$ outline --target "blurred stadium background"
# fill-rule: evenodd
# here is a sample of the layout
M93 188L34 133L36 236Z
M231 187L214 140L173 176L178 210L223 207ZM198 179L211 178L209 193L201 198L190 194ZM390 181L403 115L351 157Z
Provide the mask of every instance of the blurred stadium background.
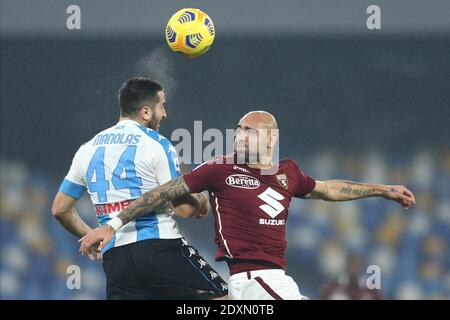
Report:
M344 203L296 200L291 205L288 224L288 273L296 280L304 294L314 299L349 298L339 288L331 294L325 290L334 281L345 283L347 255L356 255L363 260L362 278L367 265L381 266L383 299L450 299L450 46L449 1L376 1L382 7L382 30L370 31L365 28L367 1L294 1L270 2L164 1L77 1L82 11L82 30L68 31L65 27L67 1L5 1L1 0L1 104L0 299L105 299L105 281L101 263L79 256L77 241L54 220L50 211L51 202L77 148L100 130L112 125L118 118L117 91L122 82L133 75L151 76L162 82L167 89L168 117L160 132L169 137L176 128L192 129L194 120L203 120L203 128L233 128L242 115L251 109L266 109L277 117L281 130L280 156L295 158L304 171L318 179L342 179L391 184L404 184L416 193L417 206L406 212L395 204L376 199ZM217 30L216 42L208 53L198 59L188 59L170 52L166 46L162 31L168 18L178 9L191 6L202 8L214 20ZM179 225L184 235L225 278L229 277L225 265L213 262L214 250L212 216L202 221L181 220ZM82 273L82 290L66 289L67 265L80 265ZM92 227L97 224L89 197L83 197L78 206L80 214Z

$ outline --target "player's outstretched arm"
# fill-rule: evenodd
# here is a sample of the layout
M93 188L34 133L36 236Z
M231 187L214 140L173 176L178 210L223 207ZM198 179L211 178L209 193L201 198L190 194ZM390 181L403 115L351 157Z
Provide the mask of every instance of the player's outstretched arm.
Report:
M304 196L305 199L320 199L328 201L344 201L353 200L371 197L380 197L398 202L403 208L408 208L415 203L415 198L412 192L402 185L393 185L371 184L359 183L351 181L341 180L330 180L326 181L316 181L316 187L312 192Z
M182 176L170 181L142 195L115 217L106 224L98 228L92 230L80 240L80 252L83 254L88 254L91 246L98 242L102 242L97 250L101 251L106 244L111 240L114 234L121 226L126 224L137 217L145 213L151 212L155 208L165 203L179 198L191 193Z

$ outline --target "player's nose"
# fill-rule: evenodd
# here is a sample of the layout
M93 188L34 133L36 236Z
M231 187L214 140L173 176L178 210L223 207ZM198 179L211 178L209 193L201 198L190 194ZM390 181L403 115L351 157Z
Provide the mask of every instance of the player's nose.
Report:
M244 147L247 145L247 139L244 137L237 138L239 137L237 137L235 141L235 145L237 146Z
M237 130L236 135L236 141L245 141L247 138L247 132L243 130Z
M236 136L235 143L240 145L244 145L246 140L244 136Z

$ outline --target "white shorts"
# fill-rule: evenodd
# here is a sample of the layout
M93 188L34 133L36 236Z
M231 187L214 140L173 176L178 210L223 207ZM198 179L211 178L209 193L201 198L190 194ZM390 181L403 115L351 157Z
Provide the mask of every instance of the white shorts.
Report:
M280 269L266 269L264 270L251 271L238 273L230 276L229 281L229 299L232 300L310 300L301 294L297 285L291 277L286 275L284 270Z

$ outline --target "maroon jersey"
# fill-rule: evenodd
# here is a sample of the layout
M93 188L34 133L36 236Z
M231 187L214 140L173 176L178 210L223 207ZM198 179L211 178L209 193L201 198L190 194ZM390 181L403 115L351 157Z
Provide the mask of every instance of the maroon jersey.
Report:
M228 259L232 261L263 261L284 269L286 262L284 256L287 244L285 233L289 205L292 197L301 197L315 189L315 180L302 172L294 160L286 159L280 161L278 165L278 171L271 175L261 175L260 170L251 168L246 165L227 164L233 162L232 155L221 158L221 163L217 163L217 159L206 162L183 176L191 191L195 193L208 190L210 197L210 203L214 213L216 234L215 241L218 247L215 257L217 261Z

